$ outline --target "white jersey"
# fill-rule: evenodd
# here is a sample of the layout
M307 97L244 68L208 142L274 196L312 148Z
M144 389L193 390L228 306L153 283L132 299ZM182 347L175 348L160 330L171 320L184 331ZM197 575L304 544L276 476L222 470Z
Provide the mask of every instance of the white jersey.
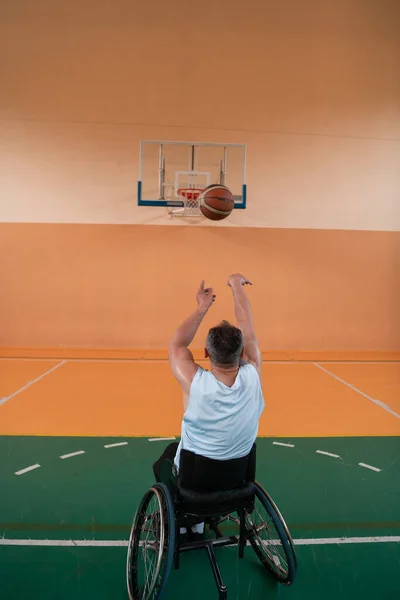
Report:
M220 381L210 372L199 367L191 384L188 405L184 414L181 431L181 440L175 458L175 466L179 468L180 451L182 448L211 459L224 460L239 458L248 455L257 437L258 429L258 422L264 408L264 401L259 376L254 366L248 363L242 363L234 384L230 387Z

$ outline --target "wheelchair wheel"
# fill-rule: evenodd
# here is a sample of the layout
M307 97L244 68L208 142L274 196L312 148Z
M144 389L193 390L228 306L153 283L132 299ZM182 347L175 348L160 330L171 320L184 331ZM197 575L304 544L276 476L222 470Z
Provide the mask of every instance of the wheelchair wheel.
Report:
M154 600L163 598L172 563L175 545L175 527L174 510L170 494L165 484L159 483L148 490L142 499L135 516L132 527L128 547L126 572L128 592L131 600Z
M292 538L283 518L273 500L257 482L253 509L245 512L245 521L248 539L261 562L275 577L281 583L289 585L294 582L296 571L296 558Z

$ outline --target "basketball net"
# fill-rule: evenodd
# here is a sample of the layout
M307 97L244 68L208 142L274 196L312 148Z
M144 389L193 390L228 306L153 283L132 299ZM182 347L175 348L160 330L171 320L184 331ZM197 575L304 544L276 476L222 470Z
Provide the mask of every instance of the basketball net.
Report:
M169 213L171 218L175 216L186 217L203 217L203 216L200 210L199 196L203 190L202 188L186 188L182 187L177 189L177 195L182 198L183 206L178 208L170 208Z

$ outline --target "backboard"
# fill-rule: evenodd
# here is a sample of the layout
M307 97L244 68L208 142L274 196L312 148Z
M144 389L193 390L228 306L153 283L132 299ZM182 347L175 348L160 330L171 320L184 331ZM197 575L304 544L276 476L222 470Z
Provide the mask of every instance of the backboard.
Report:
M202 216L198 207L196 189L198 192L208 185L219 183L228 187L234 196L235 208L240 209L246 208L246 185L245 181L246 153L245 144L225 144L190 142L176 142L156 140L145 140L140 142L139 175L137 195L138 205L143 206L166 207L170 216Z

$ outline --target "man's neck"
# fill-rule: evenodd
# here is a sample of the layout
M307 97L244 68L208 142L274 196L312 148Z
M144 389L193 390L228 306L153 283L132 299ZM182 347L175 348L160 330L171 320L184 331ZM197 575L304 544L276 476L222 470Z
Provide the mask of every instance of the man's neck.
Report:
M211 362L210 367L211 372L216 371L224 374L235 373L239 370L240 363L235 364L223 365L222 365L214 363Z

